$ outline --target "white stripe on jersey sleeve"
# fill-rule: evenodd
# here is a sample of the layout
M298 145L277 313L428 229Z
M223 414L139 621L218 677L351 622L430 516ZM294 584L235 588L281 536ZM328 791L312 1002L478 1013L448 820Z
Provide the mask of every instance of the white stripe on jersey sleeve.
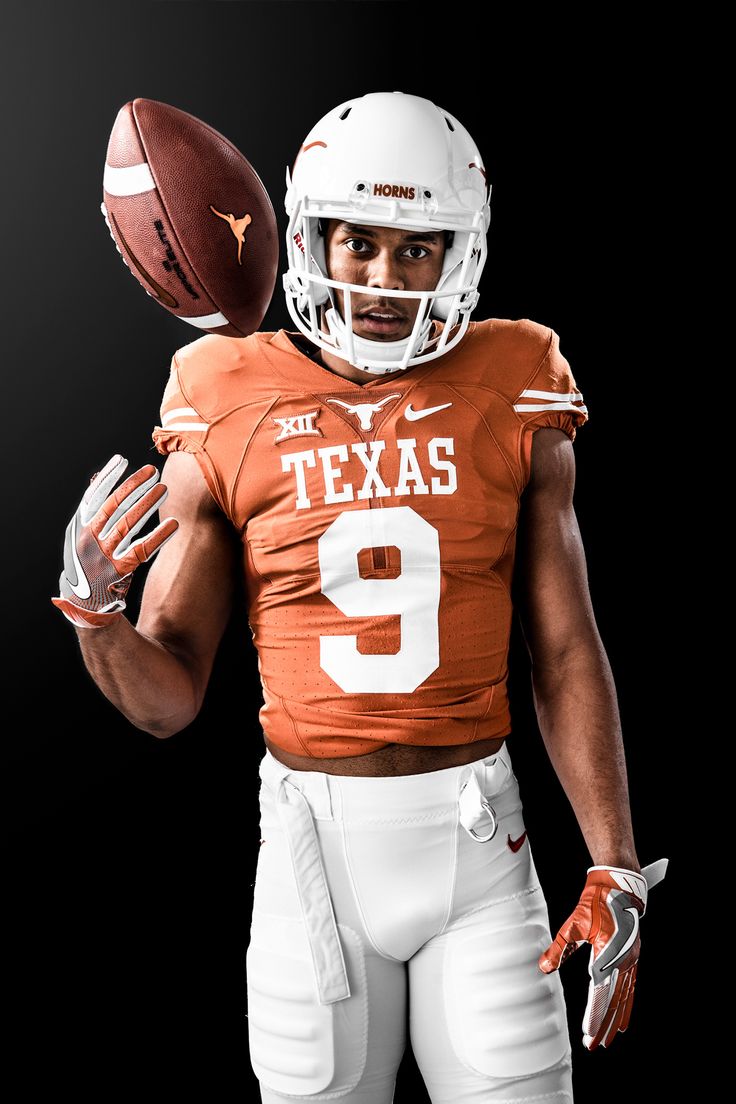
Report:
M521 404L515 404L514 409L519 412L536 412L550 410L567 410L588 413L587 408L584 404L580 405L574 405L568 402L533 404L529 403Z
M527 389L522 392L520 397L537 398L543 399L572 401L577 400L582 400L582 395L579 391L575 391L568 393L564 393L531 389Z
M173 422L168 424L164 428L171 430L175 429L180 430L206 430L210 427L208 423L182 422Z
M201 418L201 416L194 408L188 407L180 407L171 409L164 414L161 421L161 426L166 429L189 430L203 431L209 429L209 423L200 421L184 421L176 419L189 418Z
M181 407L168 410L163 416L161 426L166 426L172 419L184 416L190 416L201 417L195 409L190 407Z
M579 411L587 414L587 408L582 401L583 397L581 392L575 391L567 393L555 392L533 389L523 390L519 398L549 400L542 403L533 403L527 402L514 404L514 410L521 412L536 412L548 410L564 410ZM581 405L572 405L577 402Z

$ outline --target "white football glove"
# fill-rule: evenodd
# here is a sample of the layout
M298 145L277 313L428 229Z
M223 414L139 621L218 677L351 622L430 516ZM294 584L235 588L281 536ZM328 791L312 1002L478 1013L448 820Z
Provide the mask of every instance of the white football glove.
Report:
M95 474L66 530L64 549L64 568L59 579L60 595L50 599L73 624L88 628L101 628L121 616L134 569L152 557L175 532L179 524L176 518L168 518L150 533L130 544L131 538L142 528L168 495L166 486L158 482L160 474L153 464L143 466L130 476L111 494L113 486L128 466L128 460L116 453L100 472Z
M590 980L587 1004L583 1019L583 1045L589 1050L609 1046L619 1031L626 1031L630 1018L640 950L639 919L646 911L648 890L664 878L669 859L663 858L643 868L640 873L623 868L598 865L588 868L586 881L579 903L539 959L539 968L547 974L555 970L582 945L591 944L588 971Z

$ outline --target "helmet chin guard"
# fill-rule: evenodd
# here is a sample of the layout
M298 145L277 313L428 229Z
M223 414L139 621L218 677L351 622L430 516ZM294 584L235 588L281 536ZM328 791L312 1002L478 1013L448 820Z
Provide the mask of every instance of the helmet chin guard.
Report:
M286 174L287 247L288 267L283 279L289 313L300 331L313 343L368 372L379 374L408 368L443 355L462 338L478 299L478 285L487 254L486 235L490 219L490 193L480 155L466 129L451 115L424 98L395 92L373 93L340 105L318 122L303 142L292 171ZM364 339L352 331L351 294L374 295L378 289L328 278L324 238L319 231L319 220L331 219L422 231L452 230L452 240L444 255L442 271L436 287L425 291L381 289L381 299L420 299L411 335L394 342ZM346 319L338 312L334 289L342 290ZM445 322L442 332L431 338L432 318Z
M331 307L325 311L325 319L330 335L337 346L345 351L345 358L352 364L373 374L383 374L397 370L413 348L418 355L425 346L432 327L432 320L427 316L421 326L421 310L417 315L412 334L400 340L383 342L362 338L347 327L336 307Z

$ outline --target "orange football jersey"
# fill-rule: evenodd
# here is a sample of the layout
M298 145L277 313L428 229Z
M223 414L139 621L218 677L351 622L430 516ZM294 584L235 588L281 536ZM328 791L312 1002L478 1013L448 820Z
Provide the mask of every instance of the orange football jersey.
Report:
M507 735L511 729L506 686L512 607L510 593L520 496L528 479L533 431L542 426L560 427L572 440L588 414L555 331L528 319L473 321L455 349L423 365L361 383L349 382L316 362L300 349L301 335L284 331L256 333L245 339L206 335L175 352L153 439L160 454L181 449L195 454L213 497L241 536L251 632L257 652L264 702L258 715L266 737L288 752L319 758L363 755L387 744L452 745Z

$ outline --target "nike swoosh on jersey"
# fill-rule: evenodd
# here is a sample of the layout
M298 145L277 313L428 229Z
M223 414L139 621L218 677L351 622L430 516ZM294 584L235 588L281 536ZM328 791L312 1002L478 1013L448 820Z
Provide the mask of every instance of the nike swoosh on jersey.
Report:
M91 590L89 582L80 562L77 551L77 515L75 514L73 521L71 540L71 550L74 567L77 575L77 586L68 579L69 585L76 596L83 600L89 598L91 594Z
M413 421L418 420L439 411L449 407L453 404L451 402L446 404L441 405L431 408L427 408L423 410L413 410L411 403L407 407L404 413L407 420Z
M122 243L138 271L145 281L149 284L156 294L156 297L167 306L173 308L178 306L178 301L150 275L140 262L131 249L120 229L119 225L110 211L109 216L115 225L115 229Z
M512 840L512 839L509 833L508 838L508 846L513 852L517 852L523 844L527 834L526 829L517 840Z

